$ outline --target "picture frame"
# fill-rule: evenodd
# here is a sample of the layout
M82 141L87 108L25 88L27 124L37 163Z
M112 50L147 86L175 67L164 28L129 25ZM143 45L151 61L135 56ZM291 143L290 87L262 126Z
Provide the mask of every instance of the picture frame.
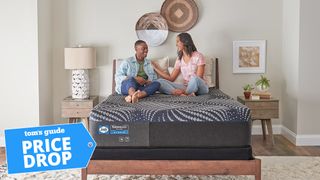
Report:
M233 41L233 73L265 73L265 69L266 49L266 40L249 40L241 41L243 40L239 41Z

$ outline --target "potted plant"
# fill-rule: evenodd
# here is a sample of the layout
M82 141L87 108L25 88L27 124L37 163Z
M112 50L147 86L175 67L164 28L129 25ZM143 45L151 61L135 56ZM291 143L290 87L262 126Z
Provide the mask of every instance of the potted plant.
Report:
M257 82L255 84L257 88L260 92L265 92L269 89L270 85L269 81L266 76L261 75L259 80L257 80Z
M243 87L245 99L249 99L251 95L251 91L254 89L252 85L251 84L247 84Z

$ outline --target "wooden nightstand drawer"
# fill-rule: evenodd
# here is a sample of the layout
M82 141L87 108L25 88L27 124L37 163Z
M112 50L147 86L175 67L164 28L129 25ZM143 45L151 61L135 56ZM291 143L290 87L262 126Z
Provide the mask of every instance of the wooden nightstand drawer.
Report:
M261 109L265 110L266 109L270 110L274 109L278 109L279 105L278 101L262 102L263 101L259 102L256 102L253 101L249 102L245 102L245 105L249 107L251 110L256 109Z
M77 101L79 102L75 101L63 101L62 104L62 108L93 108L93 101Z
M265 119L278 118L279 110L277 109L251 109L251 118L254 119Z
M64 118L68 118L70 117L75 118L80 117L78 118L83 117L88 117L92 109L91 108L89 109L78 109L64 108L66 109L62 109L62 117Z

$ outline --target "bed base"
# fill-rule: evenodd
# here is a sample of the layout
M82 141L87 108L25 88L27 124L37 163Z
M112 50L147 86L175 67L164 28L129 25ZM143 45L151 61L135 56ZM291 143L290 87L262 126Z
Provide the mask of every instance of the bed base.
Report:
M261 180L261 159L255 159L253 160L91 160L86 168L81 170L81 176L82 180L87 180L87 174L115 174L150 175L254 175L256 180Z

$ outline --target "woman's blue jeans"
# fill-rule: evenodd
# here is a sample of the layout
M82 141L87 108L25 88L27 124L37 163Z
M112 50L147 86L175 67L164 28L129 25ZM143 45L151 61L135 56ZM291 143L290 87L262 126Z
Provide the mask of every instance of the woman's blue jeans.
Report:
M159 79L155 81L158 81L161 85L159 90L162 94L163 93L171 95L173 90L176 89L180 89L185 90L186 94L196 93L194 94L199 95L207 94L209 91L208 85L206 84L204 80L197 76L193 76L188 83L187 88L185 85L172 82L164 79Z

